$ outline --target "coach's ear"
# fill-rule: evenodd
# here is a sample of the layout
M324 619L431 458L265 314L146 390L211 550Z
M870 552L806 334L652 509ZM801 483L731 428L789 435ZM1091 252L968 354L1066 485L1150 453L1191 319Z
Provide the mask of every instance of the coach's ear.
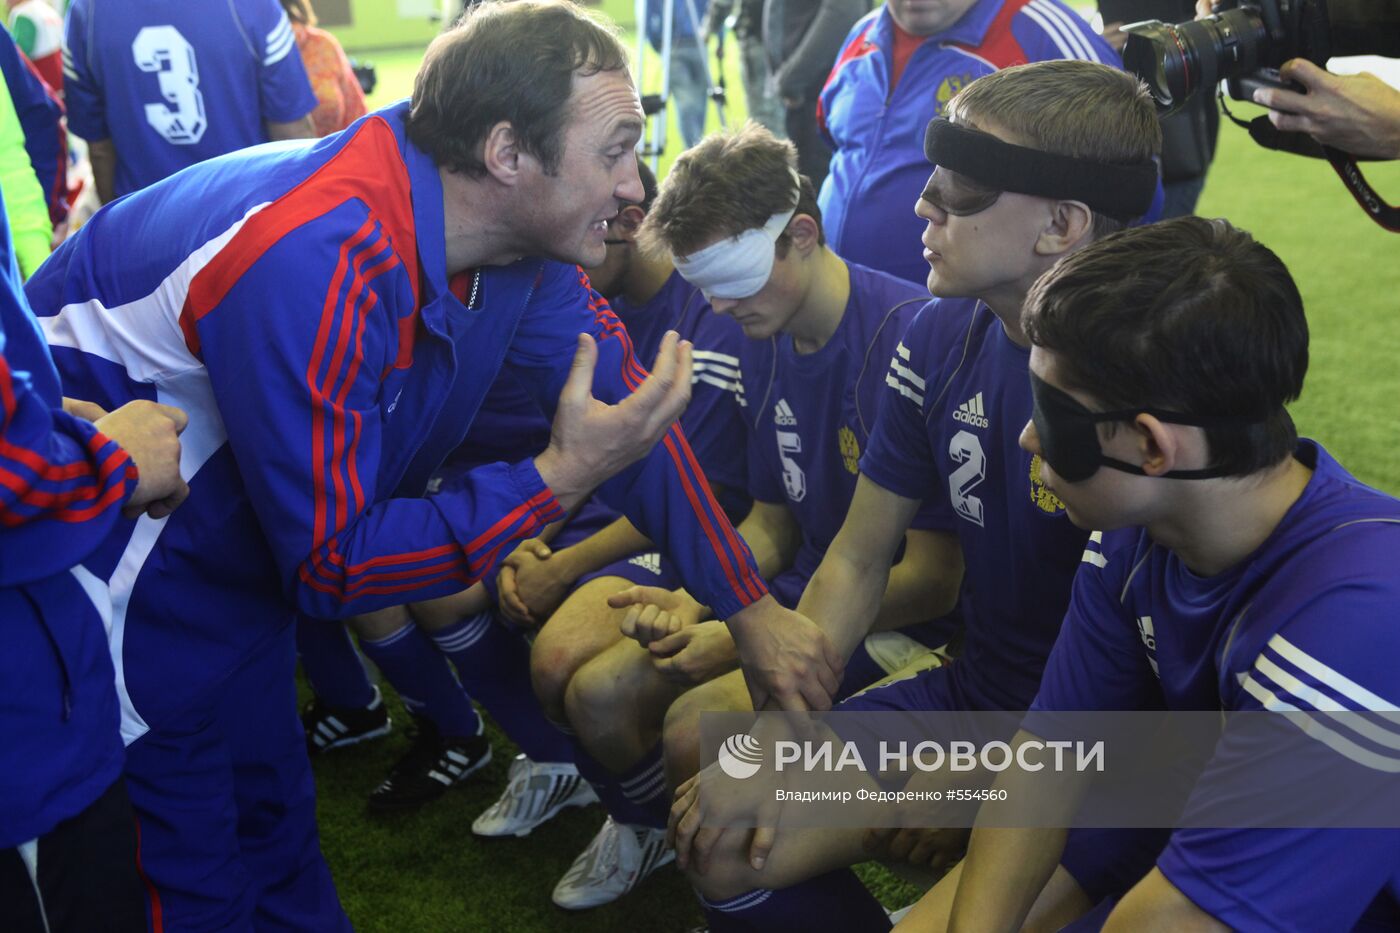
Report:
M1049 256L1062 255L1079 246L1086 244L1092 232L1093 214L1090 208L1082 202L1073 200L1060 200L1052 203L1048 220L1036 244L1038 254Z
M530 158L523 154L519 146L515 130L509 121L501 121L491 127L483 143L482 160L488 174L505 185L513 186L518 183L522 167L522 158Z

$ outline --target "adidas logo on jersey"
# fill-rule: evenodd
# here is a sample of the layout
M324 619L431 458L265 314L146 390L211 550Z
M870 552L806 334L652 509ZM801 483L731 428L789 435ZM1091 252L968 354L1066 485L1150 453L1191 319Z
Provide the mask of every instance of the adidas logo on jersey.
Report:
M659 576L661 572L660 557L659 552L648 552L632 558L627 563L634 565L655 575Z
M1151 616L1143 616L1136 619L1142 642L1146 651L1149 663L1153 671L1160 677L1160 673L1156 656L1155 627Z
M797 422L795 416L787 402L781 398L774 407L774 421L776 425L783 426L795 426Z
M953 419L975 427L986 428L990 425L985 413L983 403L983 393L979 391L974 397L963 403L953 413Z

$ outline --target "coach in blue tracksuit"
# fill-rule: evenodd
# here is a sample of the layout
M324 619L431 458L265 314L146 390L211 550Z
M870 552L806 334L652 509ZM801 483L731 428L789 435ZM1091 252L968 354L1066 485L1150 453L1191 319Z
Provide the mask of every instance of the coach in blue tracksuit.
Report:
M816 696L835 673L830 645L769 599L750 555L723 515L674 420L689 395L690 348L666 339L649 380L618 321L575 265L601 262L609 217L643 196L633 154L644 118L615 36L560 0L483 4L428 50L411 102L395 104L316 144L273 144L202 163L108 206L46 264L29 288L69 390L106 406L131 398L158 398L190 412L182 466L191 498L173 517L120 530L86 564L111 595L113 654L153 924L183 929L254 925L325 931L347 928L316 839L313 786L294 700L292 614L337 618L459 591L488 573L516 542L558 518L595 488L680 559L682 576L733 626L746 659L761 671L799 654L774 692L804 687ZM555 417L549 448L531 461L489 464L435 495L421 495L435 468L462 440L488 387L503 370L517 377Z
M0 690L0 902L7 931L141 930L145 919L136 867L134 826L121 773L124 757L118 729L119 712L100 604L92 600L92 576L77 565L127 514L150 505L160 515L176 504L184 485L178 474L180 413L141 402L91 421L64 412L57 373L24 297L3 209L0 203L0 639Z

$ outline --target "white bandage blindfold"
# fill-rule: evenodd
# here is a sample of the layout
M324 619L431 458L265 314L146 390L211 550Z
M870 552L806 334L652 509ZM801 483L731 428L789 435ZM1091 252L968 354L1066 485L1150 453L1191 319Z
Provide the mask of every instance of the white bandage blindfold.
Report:
M775 259L775 244L796 212L796 206L788 211L773 215L763 227L749 229L735 237L724 239L686 257L674 257L675 267L688 282L701 290L707 300L748 298L762 289L769 279Z

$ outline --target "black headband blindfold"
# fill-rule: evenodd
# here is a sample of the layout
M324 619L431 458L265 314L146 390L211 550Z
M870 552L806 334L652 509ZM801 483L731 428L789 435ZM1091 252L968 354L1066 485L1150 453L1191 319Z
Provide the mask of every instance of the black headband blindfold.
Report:
M1080 482L1092 477L1102 465L1134 475L1145 475L1140 467L1106 455L1102 451L1095 425L1106 422L1134 420L1138 414L1149 414L1164 422L1207 428L1219 427L1248 429L1254 422L1244 418L1196 415L1145 407L1099 412L1093 412L1067 393L1047 383L1032 372L1030 376L1033 399L1033 420L1044 459L1059 476L1069 482ZM1196 470L1175 470L1162 474L1167 478L1194 480L1228 475L1221 468L1210 467Z
M1059 155L1004 142L987 133L960 126L940 117L928 123L924 147L926 158L933 164L961 174L988 188L1062 200L1079 200L1096 212L1127 223L1147 213L1155 195L1159 174L1156 163L1114 164Z

